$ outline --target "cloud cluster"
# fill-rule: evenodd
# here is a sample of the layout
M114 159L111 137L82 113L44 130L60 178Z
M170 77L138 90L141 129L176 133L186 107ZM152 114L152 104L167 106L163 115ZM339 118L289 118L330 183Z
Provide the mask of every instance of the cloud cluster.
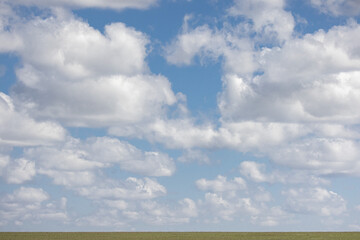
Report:
M322 185L326 185L330 182L327 179L316 176L319 174L316 170L311 171L307 170L291 170L283 171L276 169L270 172L266 170L265 164L259 163L252 161L244 161L240 163L239 169L240 173L249 180L253 182L260 183L274 183L291 184L289 185L296 184L304 184L315 186Z
M173 174L175 170L175 165L173 160L167 154L156 152L144 152L126 142L114 138L105 137L91 138L84 141L77 139L70 138L63 146L57 147L39 147L26 149L24 155L28 159L36 161L39 172L51 176L58 176L59 178L54 178L55 182L62 182L75 185L82 184L88 185L93 183L94 179L94 171L101 168L108 168L118 166L122 170L147 176L169 176ZM74 176L73 183L70 176Z
M155 4L158 0L87 1L43 0L11 1L0 0L0 53L15 53L20 62L16 70L17 81L8 94L0 93L0 176L9 184L20 184L41 177L51 179L55 185L88 200L97 207L97 212L89 216L76 216L75 224L86 226L112 226L128 228L130 223L138 222L157 225L189 223L199 216L210 222L250 219L252 223L264 226L275 226L291 218L292 214L305 213L327 217L344 215L347 210L346 202L342 196L323 187L329 182L327 176L337 174L360 176L359 152L360 64L360 25L352 20L341 26L336 26L327 31L321 30L301 36L294 32L296 23L283 0L270 1L260 0L235 0L233 6L229 8L222 27L214 28L209 25L191 27L192 16L186 14L181 32L165 48L165 57L168 63L180 66L209 61L222 61L222 89L217 96L220 118L201 121L192 117L186 106L186 95L174 93L167 78L151 73L146 60L149 50L150 38L143 33L122 23L113 23L105 26L103 33L72 14L69 9L90 8L109 8L119 10L127 8L145 9ZM144 151L123 140L110 136L79 139L71 137L64 127L78 127L103 128L111 135L141 139L154 143L160 143L166 148L183 149L184 154L177 158L179 162L211 162L201 148L214 149L228 148L267 157L275 164L285 167L287 172L277 169L267 172L266 165L253 161L242 161L239 167L240 176L232 178L220 174L214 179L199 178L194 184L205 195L196 201L185 196L170 202L163 198L170 192L157 177L172 176L176 168L174 160L168 154L156 151ZM40 222L46 219L68 221L65 197L58 201L50 201L50 195L41 188L21 187L0 198L0 225L21 224L27 221ZM359 13L358 4L352 1L311 0L312 5L336 16L353 16ZM11 7L20 5L48 8L46 16L18 17ZM262 186L280 183L287 188L281 192L287 207L280 207L271 194ZM22 147L22 157L11 157L11 147Z
M51 1L41 0L17 0L16 2L7 0L2 0L2 2L8 2L11 4L23 5L27 6L46 7L61 7L78 9L81 8L107 8L119 10L122 10L127 8L144 9L148 8L158 2L158 0L84 0L77 0L73 1L65 0L55 0Z
M52 8L44 18L38 17L19 18L11 9L12 4L1 1L2 6L0 26L1 52L14 53L19 57L21 63L16 70L17 82L8 95L1 93L0 98L1 131L0 146L25 146L22 158L13 159L6 153L0 157L1 175L8 183L19 184L33 179L40 175L44 175L52 179L53 183L92 201L99 206L99 214L114 209L123 209L121 216L127 216L128 221L135 214L144 215L137 220L153 222L163 216L162 222L173 221L189 221L195 207L189 198L179 202L179 209L166 211L158 216L155 209L160 206L154 199L154 210L141 201L147 201L166 195L167 189L155 179L148 177L171 176L175 170L175 162L167 154L151 151L145 152L126 142L111 137L93 138L83 140L72 138L61 125L71 126L106 127L112 126L123 127L149 122L166 115L166 108L176 103L178 97L172 92L170 83L164 76L151 74L145 59L148 53L148 36L122 23L114 23L106 26L103 34L63 8ZM63 1L51 2L32 1L16 4L35 5L42 7L109 7L120 9L127 7L145 8L157 1L136 1L80 2L67 2ZM116 176L110 171L146 176L145 178ZM45 199L36 204L39 213L45 214L47 207L41 204ZM36 188L20 188L20 192L41 193ZM16 198L9 196L5 200L9 203ZM86 218L78 218L79 224Z
M337 1L331 0L311 0L312 7L313 6L317 8L322 12L336 16L356 16L360 14L360 3L356 0L335 0Z
M53 119L72 126L107 126L133 123L147 121L157 115L163 115L165 107L174 104L177 100L166 77L150 74L145 59L148 40L145 35L121 23L114 23L105 27L104 34L66 12L57 11L54 16L44 19L36 18L23 23L15 23L11 33L24 43L14 50L18 53L24 65L17 70L18 83L13 89L12 95L17 105L37 118Z
M27 222L57 221L66 222L69 218L66 210L66 206L67 198L62 198L57 201L50 201L50 195L41 188L21 187L11 193L4 195L0 197L0 217L1 215L0 225L21 225Z
M227 178L223 176L219 175L215 180L212 180L200 179L196 181L196 184L199 189L203 191L224 192L230 191L234 191L243 190L247 188L246 183L242 178L238 177L237 177L230 181L227 181Z
M265 172L265 165L258 163L249 161L245 161L240 164L240 174L250 181L247 182L240 177L236 177L232 180L228 180L223 176L218 176L215 180L203 179L196 180L196 184L199 189L205 192L204 196L198 203L199 211L209 222L232 221L243 221L250 218L253 225L257 225L274 227L294 220L295 215L300 213L307 215L317 216L321 219L325 220L333 216L344 216L347 212L347 204L343 197L336 193L325 188L324 185L329 185L327 180L319 178L314 175L308 175L307 171L302 172L296 171L288 172L277 169L271 172ZM280 196L273 195L262 186L265 183L269 184L280 183L286 184ZM279 197L282 197L285 204L279 205Z
M24 159L12 160L5 156L0 158L0 164L5 166L2 176L10 183L20 183L27 180L27 176L34 177L32 173L46 176L52 179L54 184L62 186L80 196L90 200L97 205L98 211L95 215L80 217L70 220L81 226L85 224L95 226L106 223L113 227L119 225L119 217L127 219L127 223L134 221L143 221L149 224L162 224L171 222L188 222L194 215L193 209L197 207L189 198L179 202L179 208L174 209L170 206L160 209L160 205L156 199L167 194L167 189L154 178L144 177L145 178L129 177L123 179L122 175L125 171L146 176L171 176L175 170L175 163L168 155L157 152L144 152L126 142L114 138L104 137L98 138L92 138L82 141L78 139L70 138L61 145L32 147L24 150ZM20 180L18 171L25 171ZM108 171L116 171L111 173Z
M195 202L188 198L186 198L170 205L166 203L153 200L145 200L138 202L129 202L114 200L116 201L110 200L105 202L106 206L102 205L99 211L92 216L88 216L78 219L78 223L80 226L87 225L87 226L102 227L98 229L103 229L110 226L115 226L121 229L126 229L137 224L130 225L139 221L152 226L157 226L179 224L189 223L191 219L197 216L197 206Z
M285 0L275 0L271 1L265 0L235 0L233 5L228 11L230 15L235 16L242 16L251 19L255 33L260 34L262 38L270 39L273 38L276 40L282 41L286 40L290 38L293 32L295 26L295 22L293 17L291 13L284 10L285 6Z
M225 176L219 176L213 180L201 179L197 180L196 184L199 189L205 192L203 199L199 199L199 211L203 217L203 221L210 223L217 223L225 221L249 221L247 219L251 219L251 223L255 225L268 226L275 226L286 219L289 219L290 216L285 210L278 206L271 206L271 194L259 186L247 188L247 183L240 177L236 177L232 180L228 181Z
M225 61L223 62L224 68L228 71L244 74L255 71L257 67L255 60L256 57L253 51L254 45L251 40L244 35L244 31L248 32L245 27L239 27L235 29L212 29L207 25L199 26L193 29L189 28L187 25L191 18L185 16L182 32L165 48L166 58L169 63L181 66L182 65L191 65L194 61L195 57L199 57L201 62L204 62L208 59L215 61L222 57Z
M8 157L0 157L0 165L2 168L0 172L0 176L1 176L5 179L7 183L12 184L20 184L26 181L31 180L36 174L35 162L22 158L10 161Z
M356 159L360 157L357 149L359 134L357 123L359 122L358 105L360 93L358 84L360 60L358 52L359 44L356 40L360 32L359 23L351 21L342 26L335 26L326 32L322 30L299 37L294 36L294 22L289 20L290 25L287 31L280 29L274 14L259 14L265 11L269 13L280 11L280 16L292 18L291 13L284 11L284 1L238 1L229 10L230 16L241 15L253 20L252 30L260 34L258 39L251 37L251 31L245 31L242 22L234 26L225 25L222 29L212 29L207 25L190 28L188 22L190 18L185 18L183 30L167 47L167 59L170 64L192 64L195 57L215 59L222 59L223 67L223 90L218 96L218 105L221 115L219 128L191 125L202 135L207 134L202 141L186 142L194 147L228 147L243 151L250 151L267 155L275 162L292 168L316 170L320 174L332 174L337 173L355 175L359 173ZM276 32L283 40L280 45L261 33L268 32ZM155 137L161 142L164 137L154 129L150 137ZM232 52L241 57L235 60L230 56ZM267 42L264 47L256 46L263 41ZM196 132L185 128L185 133ZM174 137L174 144L180 139Z
M282 193L287 197L287 207L291 209L291 211L302 213L306 213L310 214L313 213L324 216L339 215L343 214L346 210L346 202L341 196L334 192L321 188L313 188L305 189L302 188L298 189L290 189Z
M226 86L219 101L219 105L223 116L234 121L248 120L286 122L332 122L346 124L359 122L359 115L354 109L358 107L352 103L358 102L359 88L356 80L359 76L358 68L360 61L358 50L358 43L352 40L360 34L360 26L356 23L350 23L345 26L335 27L327 32L319 31L313 34L307 34L302 38L289 41L281 48L264 48L261 52L261 65L259 69L262 73L251 78L235 75L225 75L224 81Z
M0 145L17 146L23 146L46 145L53 144L61 141L65 139L66 134L66 130L61 126L53 122L47 121L37 121L32 118L27 114L22 112L15 108L13 101L10 96L0 92Z

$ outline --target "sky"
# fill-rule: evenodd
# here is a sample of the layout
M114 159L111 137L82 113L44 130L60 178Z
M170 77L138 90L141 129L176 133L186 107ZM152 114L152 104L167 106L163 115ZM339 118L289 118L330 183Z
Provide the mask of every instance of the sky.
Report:
M0 231L360 231L360 23L360 2L355 0L52 0L0 0Z

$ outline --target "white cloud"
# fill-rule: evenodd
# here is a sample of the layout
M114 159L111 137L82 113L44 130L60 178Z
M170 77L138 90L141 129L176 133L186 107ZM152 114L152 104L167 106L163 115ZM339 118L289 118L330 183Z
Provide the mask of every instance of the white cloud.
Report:
M14 34L13 30L10 26L11 23L16 19L16 15L13 11L10 6L0 1L0 53L7 52L11 52L18 49L22 46L22 39L21 39Z
M90 138L85 141L70 138L63 146L55 147L41 147L26 149L24 154L28 159L32 159L37 162L39 173L45 174L54 178L55 182L62 183L65 185L72 184L90 185L95 181L96 169L107 168L117 165L123 170L148 176L171 176L175 171L175 162L166 154L158 152L144 152L126 142L114 138L104 137L98 138Z
M122 23L115 23L105 26L104 34L89 25L66 11L53 11L48 18L33 18L26 21L15 21L10 23L9 28L13 37L21 40L22 44L7 51L15 51L23 64L16 71L18 82L13 88L12 95L18 108L34 117L44 119L53 119L72 126L106 126L138 123L152 120L156 116L162 116L168 106L175 104L177 100L171 89L171 85L165 76L150 74L145 58L147 54L148 36ZM10 34L7 30L3 29L0 34Z
M358 166L354 160L359 156L356 148L359 135L357 124L359 120L358 107L359 87L358 83L360 58L358 41L359 26L356 22L350 21L344 26L335 26L327 32L321 30L298 38L292 37L283 37L284 41L282 47L262 48L256 51L250 45L241 50L250 52L252 57L244 58L248 62L257 62L245 71L242 63L228 67L231 58L224 57L223 91L218 98L218 104L221 114L221 125L217 130L212 125L207 129L203 126L188 123L181 134L191 136L190 132L196 132L200 135L206 135L199 141L193 141L190 136L186 142L179 142L180 137L175 137L175 133L181 129L174 124L161 124L162 128L154 129L146 136L161 142L170 142L164 139L173 139L171 147L227 147L243 151L251 151L269 156L276 162L287 166L317 170L317 173L331 173L358 174ZM188 25L189 18L187 17L183 26L183 31L168 47L167 61L176 64L190 64L195 56L215 58L226 55L226 51L236 45L236 41L250 41L242 35L236 35L236 30L241 24L235 27L225 27L220 30L204 25L191 30ZM269 24L271 31L278 31L274 16L261 13L281 11L284 15L290 14L283 10L285 1L238 1L228 12L233 15L243 15L253 20L261 28ZM295 155L295 148L298 154L298 161L293 161L290 152ZM159 131L171 127L179 130L165 131L167 136ZM282 34L289 36L291 27ZM194 39L196 43L190 42Z
M230 221L234 220L235 217L240 214L248 216L258 216L261 212L261 206L256 206L254 202L249 198L235 198L231 199L216 193L206 193L205 198L203 202L201 202L203 209L203 211L207 212L208 217L213 218L215 222L220 218L224 220Z
M14 201L18 202L31 203L33 202L37 204L49 199L49 196L43 189L39 188L30 188L22 187L16 190L15 190L13 194L8 194L5 198L5 202L14 202Z
M198 211L196 203L191 199L187 198L184 199L178 202L182 206L181 210L180 210L183 215L189 217L197 217L198 215Z
M266 122L245 121L231 122L224 121L219 129L219 133L217 141L219 141L218 145L235 149L242 151L255 151L265 152L267 148L272 148L304 136L308 134L309 130L307 127L300 124L292 123Z
M319 172L314 169L304 166L302 170L292 170L294 169L280 170L276 169L271 172L266 171L266 167L265 164L255 162L251 161L244 161L240 164L239 169L241 174L250 180L254 182L261 183L265 182L270 183L296 184L305 184L314 186L321 185L325 185L329 184L329 180L319 177L318 176ZM286 162L290 162L290 158L283 161ZM292 161L296 162L296 159L291 159ZM323 167L325 168L326 163Z
M1 175L5 172L3 171L5 167L9 164L10 160L10 157L5 155L0 154L0 175Z
M179 119L160 119L145 125L130 126L126 128L115 127L109 128L109 133L113 135L127 137L138 137L145 138L153 142L158 142L162 143L169 148L183 148L188 150L194 148L202 148L202 147L215 149L224 147L235 149L239 151L252 151L264 149L271 147L277 146L304 136L310 133L311 129L301 124L291 123L283 123L275 122L267 123L247 121L241 122L222 122L222 125L217 129L212 123L195 124L193 120L188 118L183 118Z
M273 181L272 177L270 177L264 174L263 171L265 167L265 165L254 162L248 161L243 161L240 165L240 173L246 177L256 182L271 182Z
M202 190L211 192L205 193L204 198L198 201L199 211L203 221L207 223L218 223L224 221L222 220L240 222L245 221L249 222L255 226L276 226L283 222L287 221L291 218L291 213L285 211L282 207L275 205L276 204L270 192L266 191L263 187L253 183L249 183L247 187L243 185L244 181L240 178L235 178L231 181L226 181L225 177L219 176L214 180L199 179L195 184ZM236 181L237 179L241 179L241 186Z
M335 16L355 16L359 14L360 12L360 5L359 1L355 0L311 0L311 4L322 12L324 13L328 13Z
M273 34L275 38L277 38L281 41L289 39L291 37L295 24L294 19L291 13L284 10L285 4L285 0L274 0L270 1L266 0L234 0L235 4L229 10L229 14L235 16L244 16L252 20L254 29L258 33L263 34L267 37L272 37Z
M205 199L203 204L206 206L205 208L210 210L213 215L218 216L218 217L228 221L233 219L233 215L237 212L236 211L235 205L232 204L221 196L215 193L206 193L205 195Z
M40 169L37 171L40 175L41 174L45 175L53 179L53 183L57 185L61 185L65 186L69 188L75 188L83 186L88 186L92 185L96 183L98 179L97 175L94 172L90 171L61 171L49 169Z
M287 197L286 203L290 211L301 213L316 214L323 216L335 216L344 214L346 211L346 202L341 196L334 192L327 190L323 188L307 188L309 189L301 188L297 189L291 189L282 193Z
M167 192L165 187L157 182L156 180L148 178L140 179L132 177L128 177L125 181L120 181L108 180L98 183L95 185L83 187L78 188L76 191L81 195L91 199L131 199L135 200L142 199L150 199L165 195Z
M205 25L190 30L188 22L190 18L186 16L182 32L167 48L167 61L176 64L190 64L195 57L216 59L223 55L224 73L222 78L223 90L218 97L218 105L221 113L220 126L217 130L213 125L196 125L187 120L162 123L158 121L157 127L148 126L145 136L149 139L161 142L169 147L186 148L198 147L217 148L225 147L244 152L250 151L268 156L275 162L292 168L311 169L312 173L293 172L299 179L303 176L309 176L314 184L321 184L325 182L315 175L336 173L358 175L359 167L355 160L360 155L356 149L359 133L357 125L359 119L358 108L359 86L356 80L360 76L358 71L360 62L359 45L355 40L360 33L358 24L351 20L344 26L335 26L327 32L321 30L298 38L290 37L292 30L288 29L288 36L280 47L264 48L254 50L250 43L259 39L250 39L236 33L241 24L235 27L225 27L220 30ZM274 17L270 14L268 19L262 19L261 12L274 12L279 11L287 15L284 9L284 1L237 2L228 12L233 15L243 15L254 20L255 26L271 26L270 31L277 31ZM226 53L236 48L238 40L244 48L240 52L250 52L252 57L244 58L248 62L258 62L247 69L236 60L234 66L229 68L231 60ZM260 181L284 181L288 176L280 172L278 176L268 176ZM110 129L110 133L127 135L115 129ZM203 138L193 141L192 132ZM181 122L188 127L178 126ZM131 135L136 132L127 131Z
M251 78L227 74L223 79L225 88L219 100L219 107L224 118L234 121L272 121L303 122L315 121L339 123L353 123L358 121L357 105L359 93L359 86L356 80L359 76L358 67L360 63L359 46L353 39L357 38L360 33L360 26L354 22L345 26L333 28L326 33L322 31L306 35L302 38L289 41L281 48L263 49L261 58L263 74Z
M13 224L18 225L22 225L24 222L41 223L41 221L50 221L52 220L65 222L68 218L66 211L66 205L62 204L65 198L63 198L58 202L54 201L49 203L50 198L49 194L40 188L22 187L13 191L13 193L1 196L0 201L0 215L5 225Z
M80 8L109 8L118 10L122 10L126 8L145 9L151 6L156 4L159 0L54 0L50 1L44 0L17 0L16 2L7 0L1 0L4 2L8 2L12 4L23 5L27 6L50 7L62 7L79 9Z
M247 0L245 1L235 1L234 6L229 9L229 14L233 16L244 16L252 20L252 24L247 24L241 23L233 27L225 26L221 29L211 29L208 25L204 25L191 29L189 25L192 15L185 15L182 31L165 49L167 62L178 65L187 65L191 64L196 56L200 56L200 61L207 59L217 60L220 56L224 58L223 66L226 72L245 74L250 74L258 69L257 59L259 54L254 50L254 42L269 42L278 41L283 42L290 39L295 25L292 15L284 10L285 4L283 0L271 1L258 0L254 1ZM250 37L254 32L259 36L255 39Z
M94 138L88 139L84 147L88 154L93 160L102 162L119 164L120 168L124 170L149 176L171 176L175 171L175 164L172 158L171 158L166 154L158 152L144 152L126 142L113 138L104 137L102 138Z
M96 215L78 219L80 225L87 223L94 225L93 220L103 218L102 211L108 212L110 208L120 212L139 211L137 205L139 201L153 199L166 195L167 191L165 187L152 178L141 178L129 177L124 180L110 177L107 169L115 168L117 172L116 165L121 170L132 172L149 176L171 176L175 170L175 166L174 162L168 155L157 152L144 152L126 142L117 139L106 137L100 137L98 138L91 138L84 140L69 138L61 145L49 147L43 147L29 148L24 151L24 155L26 158L36 162L36 170L38 174L42 174L52 178L54 184L65 186L67 190L73 191L78 195L86 198L97 204L100 212ZM103 220L108 222L109 226L123 225L124 222L115 221L115 217L110 216ZM185 201L182 205L185 212L191 210L185 210L192 207L190 202ZM8 159L4 158L2 162L8 164ZM113 216L118 216L116 212ZM51 218L51 214L47 217Z
M111 127L108 132L113 135L118 136L134 137L134 136L147 138L149 140L163 143L167 148L179 148L190 149L196 147L206 147L213 146L215 138L218 134L214 128L214 126L210 124L204 124L199 126L195 125L193 120L189 118L181 118L177 119L159 119L147 124L135 126L130 126L126 128L118 127Z
M194 161L201 163L210 163L210 159L209 158L205 153L200 150L188 149L190 150L185 151L177 160L181 162L196 162Z
M118 230L123 230L126 225L126 224L123 220L119 218L117 210L110 209L102 209L97 212L93 214L92 215L77 219L76 222L78 226L91 226L93 230L95 226L96 227L101 227L100 229L104 230L106 228L112 229L115 228Z
M226 47L226 43L222 36L209 28L208 26L204 25L192 30L188 29L187 25L188 17L185 17L183 31L171 45L166 48L166 58L169 63L180 65L183 64L188 65L192 63L193 58L197 55L202 55L209 56L215 59L220 56L224 47Z
M294 168L311 169L318 174L335 174L356 175L360 175L360 166L358 160L360 155L358 143L352 140L340 139L334 139L314 138L287 145L286 147L281 147L269 153L275 163L283 164Z
M78 224L104 227L112 227L117 226L123 229L129 229L133 226L134 222L141 222L142 225L146 224L152 226L157 226L189 223L193 218L197 217L197 206L195 202L188 198L186 198L170 205L167 203L161 202L154 200L148 200L128 203L124 204L122 201L112 201L110 208L100 208L96 214L82 218L77 220Z
M248 186L242 178L236 177L232 180L227 181L226 177L222 176L218 176L216 179L212 180L201 179L196 182L197 187L201 190L210 192L205 192L204 199L199 200L199 212L205 222L212 222L216 223L223 220L230 221L249 221L250 218L253 225L276 225L281 221L289 217L290 216L277 206L271 206L273 200L271 194L263 188L253 184Z
M196 185L200 190L205 191L211 191L216 193L229 192L241 190L245 190L247 186L246 187L246 182L240 177L236 177L233 179L229 181L226 180L228 179L224 176L219 175L213 180L208 180L203 178L196 181Z
M140 203L140 207L141 211L139 216L144 221L153 225L176 224L182 223L186 223L190 222L190 219L197 216L197 207L195 202L188 198L184 198L186 199L179 200L175 206L164 205L154 201L148 201Z
M2 169L2 174L5 179L7 183L14 184L19 184L32 179L36 174L35 163L26 159L22 158L18 159L17 159L10 161L10 162L7 166Z
M1 92L0 93L0 145L21 146L47 145L62 141L65 138L66 132L61 126L53 122L45 121L36 121L30 117L26 114L19 111L15 108L11 97Z
M104 203L111 208L113 208L121 210L125 210L127 209L129 205L126 201L122 200L105 200Z
M169 63L177 65L190 65L197 55L203 63L208 59L216 61L219 57L224 57L224 70L244 74L248 74L256 70L257 66L255 53L253 51L253 43L245 36L240 35L245 30L240 27L237 29L230 29L212 30L209 26L205 25L190 29L188 26L189 17L187 15L184 20L183 30L165 49L166 59Z
M281 207L275 206L277 207L272 207L268 209L266 213L262 216L254 216L251 220L253 225L259 225L268 227L272 227L277 226L282 222L290 221L289 220L289 214L284 211Z
M14 23L13 32L23 40L23 46L17 50L24 62L25 66L18 71L18 75L23 83L33 88L40 88L38 81L43 81L42 77L51 77L55 80L67 82L77 82L89 78L119 75L119 74L128 76L143 73L148 71L147 63L143 60L146 56L146 46L149 42L148 37L142 33L122 23L114 23L105 26L103 34L89 25L89 24L75 17L70 12L60 13L55 12L54 16L44 19L35 18L23 23ZM32 79L25 79L32 76Z

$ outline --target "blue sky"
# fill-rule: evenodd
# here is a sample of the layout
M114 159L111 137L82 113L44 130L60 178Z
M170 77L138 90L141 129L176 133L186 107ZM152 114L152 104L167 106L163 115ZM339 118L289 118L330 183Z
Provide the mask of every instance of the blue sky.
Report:
M0 0L0 231L356 231L360 230L360 194L358 190L360 171L360 104L360 27L359 23L360 5L357 0L251 0L128 0L84 1Z

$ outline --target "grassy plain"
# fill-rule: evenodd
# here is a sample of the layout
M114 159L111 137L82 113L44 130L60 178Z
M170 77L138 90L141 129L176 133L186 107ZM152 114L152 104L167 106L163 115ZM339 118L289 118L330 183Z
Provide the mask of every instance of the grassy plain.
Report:
M103 233L93 232L79 233L75 232L69 233L48 233L44 232L38 233L18 233L0 232L0 240L77 240L152 240L309 240L360 240L360 232L292 232L270 233L262 233L258 232L254 233L244 233L222 232L145 232L117 232Z

